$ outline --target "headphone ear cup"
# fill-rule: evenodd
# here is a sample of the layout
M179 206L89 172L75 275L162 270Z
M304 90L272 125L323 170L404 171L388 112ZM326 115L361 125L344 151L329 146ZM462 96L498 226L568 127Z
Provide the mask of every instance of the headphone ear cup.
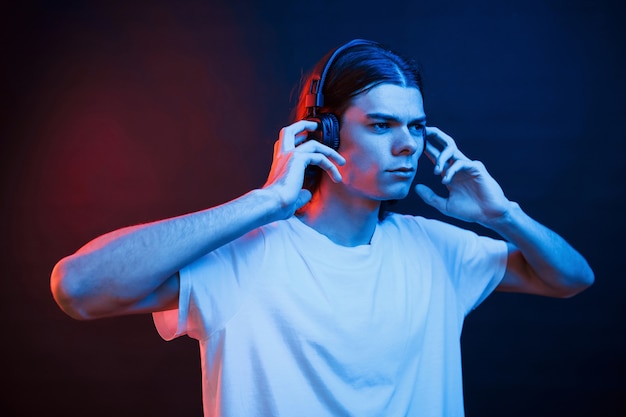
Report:
M311 118L306 119L318 123L318 129L309 133L307 139L311 139L316 140L334 150L338 150L340 144L339 133L339 121L335 115L330 113L324 113Z

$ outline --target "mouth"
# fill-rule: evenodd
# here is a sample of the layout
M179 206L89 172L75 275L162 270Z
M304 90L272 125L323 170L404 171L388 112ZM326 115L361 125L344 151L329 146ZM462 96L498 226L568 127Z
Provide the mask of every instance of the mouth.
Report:
M406 177L412 177L415 173L416 171L414 167L398 167L400 168L396 168L388 170L386 171L397 176Z
M411 173L415 172L415 168L411 167L398 167L400 168L389 169L388 172L397 173Z

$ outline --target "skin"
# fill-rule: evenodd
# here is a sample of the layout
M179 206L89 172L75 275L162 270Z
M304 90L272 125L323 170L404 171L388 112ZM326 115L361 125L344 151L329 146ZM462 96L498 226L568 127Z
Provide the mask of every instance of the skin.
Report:
M340 134L340 151L348 163L338 168L343 180L339 184L323 178L316 196L306 209L301 219L307 224L342 245L351 246L368 243L374 231L381 201L405 198L411 189L411 184L417 171L418 159L423 150L424 143L422 132L426 117L424 113L421 94L418 89L386 84L377 87L355 98L343 116Z
M57 303L69 315L80 320L169 309L177 307L179 284L178 271L203 255L265 224L294 216L296 210L303 208L300 220L340 245L351 246L367 244L375 229L381 201L406 197L411 188L420 154L424 151L435 165L434 174L440 175L450 194L445 199L423 185L417 185L414 190L426 202L447 215L470 222L476 222L499 233L508 243L507 269L499 290L568 298L593 284L594 276L585 259L557 234L532 219L515 203L508 200L500 187L479 161L472 161L459 151L453 139L435 127L427 127L426 150L419 129L426 122L421 95L417 89L384 84L354 98L342 120L340 153L314 141L305 141L308 132L317 128L314 122L299 121L282 129L275 145L272 165L265 186L219 206L173 218L117 230L96 238L75 253L59 261L52 272L51 289ZM305 168L309 165L319 166L326 172L315 195L301 189ZM433 143L438 143L443 149L439 152Z

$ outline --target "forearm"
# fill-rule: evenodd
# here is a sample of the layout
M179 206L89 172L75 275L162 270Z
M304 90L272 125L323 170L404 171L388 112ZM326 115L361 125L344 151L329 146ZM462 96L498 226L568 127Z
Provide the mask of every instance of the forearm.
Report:
M514 245L521 254L516 262L515 256L509 256L508 274L517 275L520 279L522 290L552 296L565 297L573 295L583 290L592 284L595 278L592 271L584 257L578 252L558 234L542 225L524 213L517 203L511 203L511 208L503 216L485 225L495 231ZM507 290L520 290L514 287ZM509 281L515 283L515 280Z
M124 311L124 307L146 298L180 269L207 253L262 225L281 217L275 194L266 190L255 190L235 200L213 208L169 219L122 229L107 234L93 240L74 254L63 259L55 266L52 276L52 289L56 300L63 309L74 317L85 318L115 314L116 310Z

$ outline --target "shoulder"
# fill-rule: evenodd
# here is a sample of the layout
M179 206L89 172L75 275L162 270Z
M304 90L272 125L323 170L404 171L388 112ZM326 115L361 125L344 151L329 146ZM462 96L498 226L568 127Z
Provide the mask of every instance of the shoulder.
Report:
M387 237L405 242L410 241L418 241L425 245L437 248L437 252L462 251L468 251L473 252L480 251L482 247L495 245L498 246L502 241L489 237L480 235L475 232L440 220L411 215L394 213L390 213L380 224L381 229Z
M395 213L391 213L379 224L383 230L394 230L399 232L404 231L423 234L432 238L442 237L454 235L462 235L466 234L475 235L475 233L470 231L439 220L426 218L419 216Z
M265 256L268 251L274 251L281 247L289 247L294 240L297 240L297 229L293 226L289 220L280 220L259 227L228 243L214 251L215 255L231 257L234 259L247 258L253 256Z

